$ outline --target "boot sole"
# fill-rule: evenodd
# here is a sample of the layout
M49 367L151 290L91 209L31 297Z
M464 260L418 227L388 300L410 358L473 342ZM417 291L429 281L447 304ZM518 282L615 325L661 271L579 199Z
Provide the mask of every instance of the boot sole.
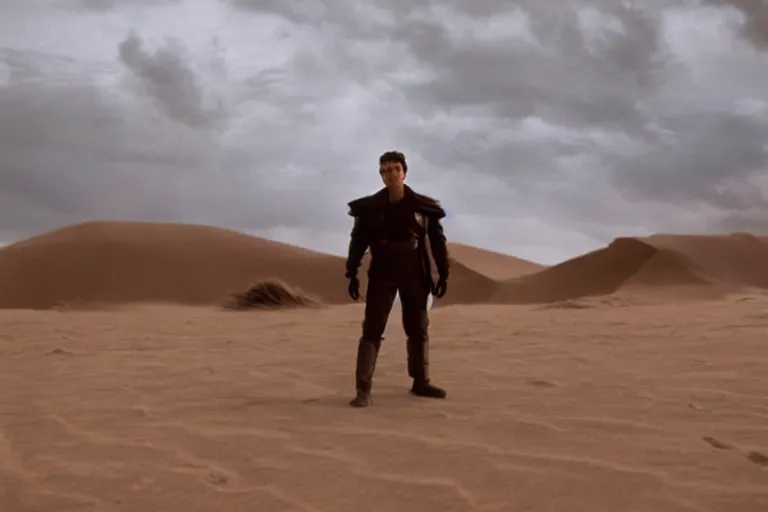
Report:
M447 394L443 396L439 396L420 394L413 391L409 391L411 395L423 398L438 399L445 399L447 398Z

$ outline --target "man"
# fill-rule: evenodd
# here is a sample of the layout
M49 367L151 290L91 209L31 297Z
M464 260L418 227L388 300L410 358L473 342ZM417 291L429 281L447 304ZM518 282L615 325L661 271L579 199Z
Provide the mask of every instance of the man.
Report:
M356 366L356 396L349 404L355 407L365 407L371 403L371 388L377 358L388 319L395 297L398 291L402 308L402 322L407 338L408 374L414 380L410 392L418 397L445 398L447 392L429 382L429 348L427 299L431 292L440 299L446 292L449 267L446 239L440 221L446 214L436 200L417 193L403 183L408 169L404 154L396 151L383 153L379 160L379 171L385 187L375 194L349 202L349 213L354 219L346 265L346 276L349 281L349 295L356 302L359 298L359 283L357 272L363 256L369 247L371 252L364 320L358 346ZM433 282L425 240L428 236L439 277L437 284Z

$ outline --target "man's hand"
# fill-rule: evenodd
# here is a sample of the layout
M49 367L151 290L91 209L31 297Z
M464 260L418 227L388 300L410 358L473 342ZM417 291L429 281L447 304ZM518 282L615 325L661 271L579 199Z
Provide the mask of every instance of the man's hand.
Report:
M432 293L436 298L442 298L445 294L447 290L447 278L440 277L437 282L434 286Z
M354 276L349 278L348 293L352 300L358 301L360 297L360 283L357 277Z

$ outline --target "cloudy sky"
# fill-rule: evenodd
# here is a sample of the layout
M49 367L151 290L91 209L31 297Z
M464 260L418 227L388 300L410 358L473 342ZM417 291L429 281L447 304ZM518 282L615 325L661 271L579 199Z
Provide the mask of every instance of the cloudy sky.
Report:
M223 226L335 253L345 252L350 224L345 202L380 188L376 159L384 150L402 149L410 161L409 183L419 191L440 198L449 213L445 228L449 238L550 264L600 246L619 236L667 232L768 231L768 3L763 0L452 0L409 2L371 0L0 0L0 240L13 240L89 218L197 222Z

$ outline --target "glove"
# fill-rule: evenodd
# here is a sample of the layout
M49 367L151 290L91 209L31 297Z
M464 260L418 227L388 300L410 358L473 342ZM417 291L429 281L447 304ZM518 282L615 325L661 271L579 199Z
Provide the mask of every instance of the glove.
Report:
M447 278L441 276L436 283L433 288L432 293L436 298L442 298L445 294L447 290Z
M348 293L352 300L358 301L360 297L360 283L357 277L349 277Z

